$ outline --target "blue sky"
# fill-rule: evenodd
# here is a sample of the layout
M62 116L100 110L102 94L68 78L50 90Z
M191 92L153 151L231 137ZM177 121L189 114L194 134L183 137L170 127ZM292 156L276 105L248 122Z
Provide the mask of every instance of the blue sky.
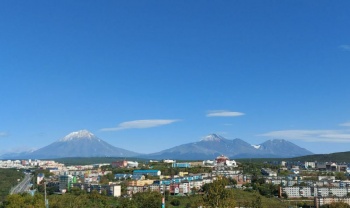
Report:
M229 139L240 138L252 144L258 144L273 138L286 139L315 153L350 151L350 22L349 1L306 1L302 0L284 1L178 1L22 1L0 1L0 153L43 147L74 131L86 129L115 146L142 153L154 152L185 143L194 142L211 133L217 133Z

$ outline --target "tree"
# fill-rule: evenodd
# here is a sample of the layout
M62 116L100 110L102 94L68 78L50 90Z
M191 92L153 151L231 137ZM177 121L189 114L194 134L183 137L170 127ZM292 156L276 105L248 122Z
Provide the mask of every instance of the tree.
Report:
M4 203L5 207L10 208L26 207L25 206L24 198L21 195L17 194L13 194L8 196L7 197Z
M173 200L169 203L174 206L179 206L180 204L180 200L175 198L176 199L171 199Z
M228 184L231 185L237 185L237 181L234 179L233 178L229 178L228 180Z
M255 208L262 208L262 201L260 196L258 196L255 198L256 199L252 201L252 207Z
M346 180L347 178L344 173L345 172L337 172L335 175L335 179L338 180Z
M332 203L327 205L323 205L322 207L333 208L350 208L350 205L346 204L348 203L342 202L332 202Z
M224 187L228 184L228 180L225 178L220 178L218 179L212 183L210 185L207 191L205 194L203 199L206 206L215 208L219 208L234 207L235 203L233 196L232 190L229 190Z
M116 208L138 208L137 204L136 204L135 200L133 200L130 198L123 198L123 197L119 199L119 203Z
M72 187L70 192L74 195L77 196L78 196L85 193L86 192L77 187Z
M332 208L350 208L350 205L346 204L348 203L342 202L334 202L332 203L331 203L329 207Z
M147 192L133 194L133 200L135 201L138 208L157 208L161 207L162 203L162 196L160 193L151 191L147 191Z
M28 194L12 194L14 195L9 195L6 199L5 203L4 204L6 208L10 208L27 207L44 207L44 199L42 195L40 194L36 194L33 196L32 196Z

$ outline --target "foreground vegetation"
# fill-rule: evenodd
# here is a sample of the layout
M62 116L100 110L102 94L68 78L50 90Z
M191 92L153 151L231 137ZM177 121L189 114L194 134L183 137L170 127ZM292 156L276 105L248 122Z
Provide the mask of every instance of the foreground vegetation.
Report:
M280 208L293 207L301 207L305 208L313 205L312 200L298 199L289 200L285 199L280 199L274 196L277 186L267 185L258 180L253 183L246 190L234 189L230 189L224 188L231 182L224 178L217 180L210 184L205 184L201 189L194 193L184 196L173 196L166 193L164 196L166 200L166 207L173 208L196 208L201 206L208 208L212 207L229 208L237 206L256 208L265 208L276 207ZM132 198L122 197L117 198L100 194L96 190L89 194L77 188L72 188L71 192L61 195L48 195L49 203L51 208L110 208L160 208L163 195L157 192L146 192L134 194ZM41 193L37 193L33 196L26 194L16 194L7 196L3 204L0 204L0 208L37 207L44 207L44 195ZM350 206L343 203L333 203L335 204L321 206L324 208L350 208Z
M16 180L24 178L24 173L15 169L0 169L0 205L5 198L5 196L9 194L10 189L16 185L17 185L18 181Z
M166 201L166 207L180 207L189 208L202 206L209 207L233 207L237 205L253 207L253 208L274 207L287 207L288 204L273 197L269 198L261 195L258 191L253 191L246 189L250 191L246 191L235 189L228 189L224 188L231 182L226 179L219 179L210 184L206 184L199 192L184 196L173 196L165 195ZM102 207L125 208L157 208L161 207L162 195L157 192L147 192L134 194L132 198L126 198L122 197L118 198L110 197L103 194L102 195L95 191L91 193L87 193L77 188L73 188L70 193L68 193L61 195L49 195L48 198L50 203L50 207L54 208L69 207L67 208L90 207ZM38 193L33 196L26 194L18 195L16 194L8 196L5 201L3 207L13 208L18 207L43 207L44 199L43 194Z

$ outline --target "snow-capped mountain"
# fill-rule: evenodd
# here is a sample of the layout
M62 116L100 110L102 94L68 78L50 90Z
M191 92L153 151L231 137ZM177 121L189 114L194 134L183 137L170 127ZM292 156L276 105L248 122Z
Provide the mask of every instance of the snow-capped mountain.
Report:
M96 139L96 136L87 130L82 130L74 132L73 132L67 135L61 139L57 140L62 142L69 141L82 139L86 139L91 140Z
M239 139L228 140L221 136L214 134L210 134L202 139L198 142L190 143L177 146L160 152L147 155L148 158L161 159L167 158L188 160L189 159L212 159L219 155L223 155L227 156L231 158L272 158L274 157L279 158L290 157L313 154L313 153L290 142L283 140L273 140L273 142L270 140L263 143L259 145L251 145L244 141Z
M75 132L73 132L64 137L49 145L34 151L30 153L20 154L15 157L19 158L46 159L52 158L73 157L129 157L139 155L138 153L115 147L100 139L90 132L86 130L82 130Z
M200 140L203 141L219 141L223 139L224 139L224 138L216 134L211 134L207 136L206 136L202 139Z
M262 145L250 145L256 149L259 149L261 146Z

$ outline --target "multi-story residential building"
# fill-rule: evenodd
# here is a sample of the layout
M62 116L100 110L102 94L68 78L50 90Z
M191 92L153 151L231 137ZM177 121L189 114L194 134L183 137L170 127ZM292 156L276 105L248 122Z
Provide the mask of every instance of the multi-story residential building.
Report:
M334 202L342 202L347 204L350 205L350 198L348 197L315 197L314 200L315 208L320 208L322 205L326 204L330 204Z
M131 181L127 181L127 186L141 186L150 185L154 183L154 180L133 180Z
M45 175L44 173L39 173L37 176L37 184L41 184L39 183L44 179Z
M128 195L132 195L136 193L143 192L147 190L147 187L143 186L128 186L127 189L127 193Z
M101 194L101 193L105 192L107 195L117 197L121 196L121 185L114 184L104 185L99 184L81 183L75 183L71 186L75 187L80 188L78 189L84 190L89 193L90 193L95 190L99 193Z
M311 168L312 169L316 168L316 163L314 162L304 162L304 167L307 169Z
M347 169L347 165L345 164L339 164L332 162L325 162L327 163L319 162L321 163L317 163L316 166L317 169L323 171L330 171L337 172L335 171L339 172L340 171L345 172Z
M189 163L172 163L172 167L177 168L190 168L191 166L191 164Z
M289 198L309 197L321 196L319 197L327 197L331 196L336 197L345 197L350 192L349 188L339 188L319 187L311 187L309 186L305 187L293 186L290 186L286 187L281 187L280 190L280 194L281 196L283 192L287 194Z
M62 175L60 176L59 177L59 191L62 192L70 191L71 188L73 183L76 183L76 178L75 176L67 175Z
M152 185L148 185L149 190L152 191L160 192L161 188L160 190L160 185L158 184L150 184Z
M134 170L133 173L133 175L146 175L155 176L159 176L161 175L161 171L159 170Z

